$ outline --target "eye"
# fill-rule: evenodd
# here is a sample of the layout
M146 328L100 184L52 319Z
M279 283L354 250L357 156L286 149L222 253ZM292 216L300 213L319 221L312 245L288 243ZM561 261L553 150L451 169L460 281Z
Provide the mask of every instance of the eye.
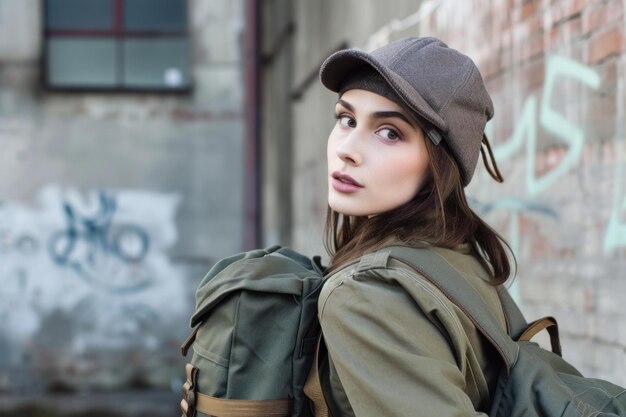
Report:
M346 115L335 115L335 117L339 122L340 126L352 128L356 127L356 121L352 118Z
M389 128L383 128L375 132L379 135L388 140L393 141L399 140L401 138L399 132L393 129Z

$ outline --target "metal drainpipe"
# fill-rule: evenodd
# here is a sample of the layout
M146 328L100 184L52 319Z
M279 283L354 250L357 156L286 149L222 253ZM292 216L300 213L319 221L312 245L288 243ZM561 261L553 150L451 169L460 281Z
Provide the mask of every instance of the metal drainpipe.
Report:
M243 239L244 251L258 247L261 241L260 232L260 176L261 172L260 167L260 86L259 80L260 62L260 0L245 0L244 7L245 18L244 41L244 82L245 106L244 110L245 118L245 139L244 144L245 160L244 233Z

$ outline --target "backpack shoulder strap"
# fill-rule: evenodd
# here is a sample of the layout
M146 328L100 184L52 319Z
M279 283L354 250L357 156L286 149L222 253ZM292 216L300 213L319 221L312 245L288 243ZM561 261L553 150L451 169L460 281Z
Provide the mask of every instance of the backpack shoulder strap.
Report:
M417 272L438 288L446 297L463 311L476 327L495 348L503 359L508 372L518 359L519 348L500 326L487 307L478 293L457 270L438 254L427 248L418 248L402 246L391 246L380 251L389 251L389 256L403 263ZM503 304L514 303L512 299L500 294L504 299Z
M500 299L508 326L510 335L513 340L519 340L519 337L522 335L529 325L519 308L511 296L508 290L503 285L497 286L497 288Z

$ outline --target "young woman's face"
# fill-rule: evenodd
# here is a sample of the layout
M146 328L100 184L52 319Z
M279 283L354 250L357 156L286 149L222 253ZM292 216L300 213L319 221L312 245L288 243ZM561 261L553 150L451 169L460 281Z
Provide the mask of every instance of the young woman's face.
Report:
M335 108L337 121L329 136L327 150L329 185L328 203L333 210L345 215L360 216L369 216L383 213L398 207L411 200L428 180L428 156L423 132L398 104L380 95L365 90L353 89L345 92L338 101Z

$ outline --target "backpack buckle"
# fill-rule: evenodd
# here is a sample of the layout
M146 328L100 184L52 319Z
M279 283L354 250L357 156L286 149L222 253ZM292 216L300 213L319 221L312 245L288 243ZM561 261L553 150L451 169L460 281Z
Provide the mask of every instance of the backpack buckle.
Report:
M182 398L180 405L182 413L183 413L181 417L195 417L197 413L196 406L196 388L198 368L197 368L190 364L187 364L185 369L187 379L182 388Z

